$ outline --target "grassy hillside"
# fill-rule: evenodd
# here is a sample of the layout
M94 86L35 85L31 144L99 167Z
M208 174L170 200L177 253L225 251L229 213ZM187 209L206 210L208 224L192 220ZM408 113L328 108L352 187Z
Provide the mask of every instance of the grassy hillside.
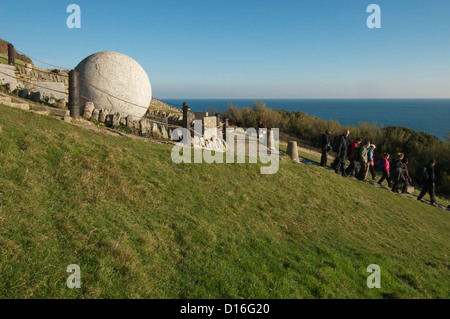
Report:
M4 41L5 40L0 39L0 63L8 63L8 42ZM16 52L15 55L16 63L21 66L23 66L27 63L32 63L32 60L27 57Z
M0 105L0 298L314 298L449 298L450 275L449 244L450 218L447 212L351 179L346 179L317 167L294 164L283 159L278 174L269 176L260 175L258 165L240 164L203 165L173 164L170 159L171 146L112 136L82 129L65 123ZM382 267L381 289L369 290L366 285L366 267L374 263ZM66 267L78 263L82 272L82 289L68 290Z

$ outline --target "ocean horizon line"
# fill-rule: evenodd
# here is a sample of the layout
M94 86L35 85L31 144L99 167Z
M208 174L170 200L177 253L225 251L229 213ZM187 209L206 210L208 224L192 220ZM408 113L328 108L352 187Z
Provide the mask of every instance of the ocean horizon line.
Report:
M442 140L447 140L450 129L448 122L450 115L450 98L382 98L372 99L368 98L336 99L291 99L287 98L281 99L262 99L258 98L248 99L209 99L205 98L201 99L188 98L184 99L171 99L167 98L162 101L179 106L185 101L193 112L201 112L210 110L216 113L226 112L230 104L240 109L246 107L252 108L254 103L261 102L271 109L292 112L297 111L327 120L336 120L342 125L358 125L363 122L376 123L378 127L397 126L407 127L420 132L425 132L436 136Z

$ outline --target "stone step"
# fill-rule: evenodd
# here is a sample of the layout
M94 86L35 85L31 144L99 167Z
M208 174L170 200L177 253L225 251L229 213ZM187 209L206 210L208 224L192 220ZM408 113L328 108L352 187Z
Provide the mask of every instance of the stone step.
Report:
M41 105L33 105L33 104L30 106L31 110L38 112L47 112L52 115L63 117L68 116L70 115L70 111L68 110L61 109L43 106Z
M13 102L5 104L11 107L20 109L28 111L30 110L30 105L27 103L16 103Z
M7 104L7 103L11 103L11 99L10 97L6 97L0 96L0 103Z
M40 111L30 110L30 112L35 114L49 116L50 114L51 113L47 110L44 110Z

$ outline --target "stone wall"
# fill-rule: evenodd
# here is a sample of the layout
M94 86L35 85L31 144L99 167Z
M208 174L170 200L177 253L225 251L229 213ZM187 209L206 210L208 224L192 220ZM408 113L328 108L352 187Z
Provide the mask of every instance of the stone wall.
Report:
M9 83L10 85L10 91L12 91L16 89L18 85L18 83L16 79L15 68L16 67L4 64L0 64L0 85L5 85Z
M156 110L150 110L142 119L131 115L112 112L107 109L102 109L96 108L94 103L90 102L87 102L84 107L83 117L96 123L101 123L108 127L117 128L123 128L134 134L144 136L152 137L158 139L172 139L172 132L178 127L182 126L183 115L178 113L168 113ZM217 117L207 117L202 120L202 124L207 128L215 128L214 133L212 133L213 129L205 133L210 135L203 137L201 144L208 144L213 139L221 135L220 131L217 130ZM191 113L191 122L194 122L194 115Z
M69 88L68 77L67 73L58 69L50 71L45 71L37 68L28 63L25 68L21 67L16 67L16 77L19 83L19 87L27 89L31 92L40 92L42 102L46 102L50 99L53 98L57 100L63 100L68 103L68 92Z
M139 118L131 115L123 114L116 112L111 113L108 109L96 109L94 103L88 102L85 104L83 116L85 119L104 124L108 127L117 128L122 127L137 135L153 137L159 139L171 139L174 127L169 127L168 119L164 118L152 119L147 117Z
M68 90L68 73L65 72L58 69L50 70L52 71L47 71L37 68L30 64L27 64L26 67L22 67L16 66L16 73L18 80L22 79L27 80L45 82L54 82L63 83Z
M31 99L35 102L43 102L53 104L58 107L65 106L68 101L68 75L66 72L56 69L52 71L46 71L36 68L31 64L27 64L26 67L15 67L4 64L0 64L0 79L1 85L7 85L7 91L15 93L21 97ZM7 75L1 74L6 73Z

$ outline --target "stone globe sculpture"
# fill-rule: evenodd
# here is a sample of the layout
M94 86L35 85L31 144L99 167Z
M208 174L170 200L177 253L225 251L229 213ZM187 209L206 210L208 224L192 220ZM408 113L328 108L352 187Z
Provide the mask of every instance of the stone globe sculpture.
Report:
M80 91L80 95L90 99L80 98L83 103L89 102L91 99L97 109L107 109L112 113L117 112L124 115L131 115L140 118L144 116L147 111L151 101L152 93L150 81L144 69L133 59L123 54L109 51L104 51L92 55L81 61L75 69L79 74L80 79L79 83Z

